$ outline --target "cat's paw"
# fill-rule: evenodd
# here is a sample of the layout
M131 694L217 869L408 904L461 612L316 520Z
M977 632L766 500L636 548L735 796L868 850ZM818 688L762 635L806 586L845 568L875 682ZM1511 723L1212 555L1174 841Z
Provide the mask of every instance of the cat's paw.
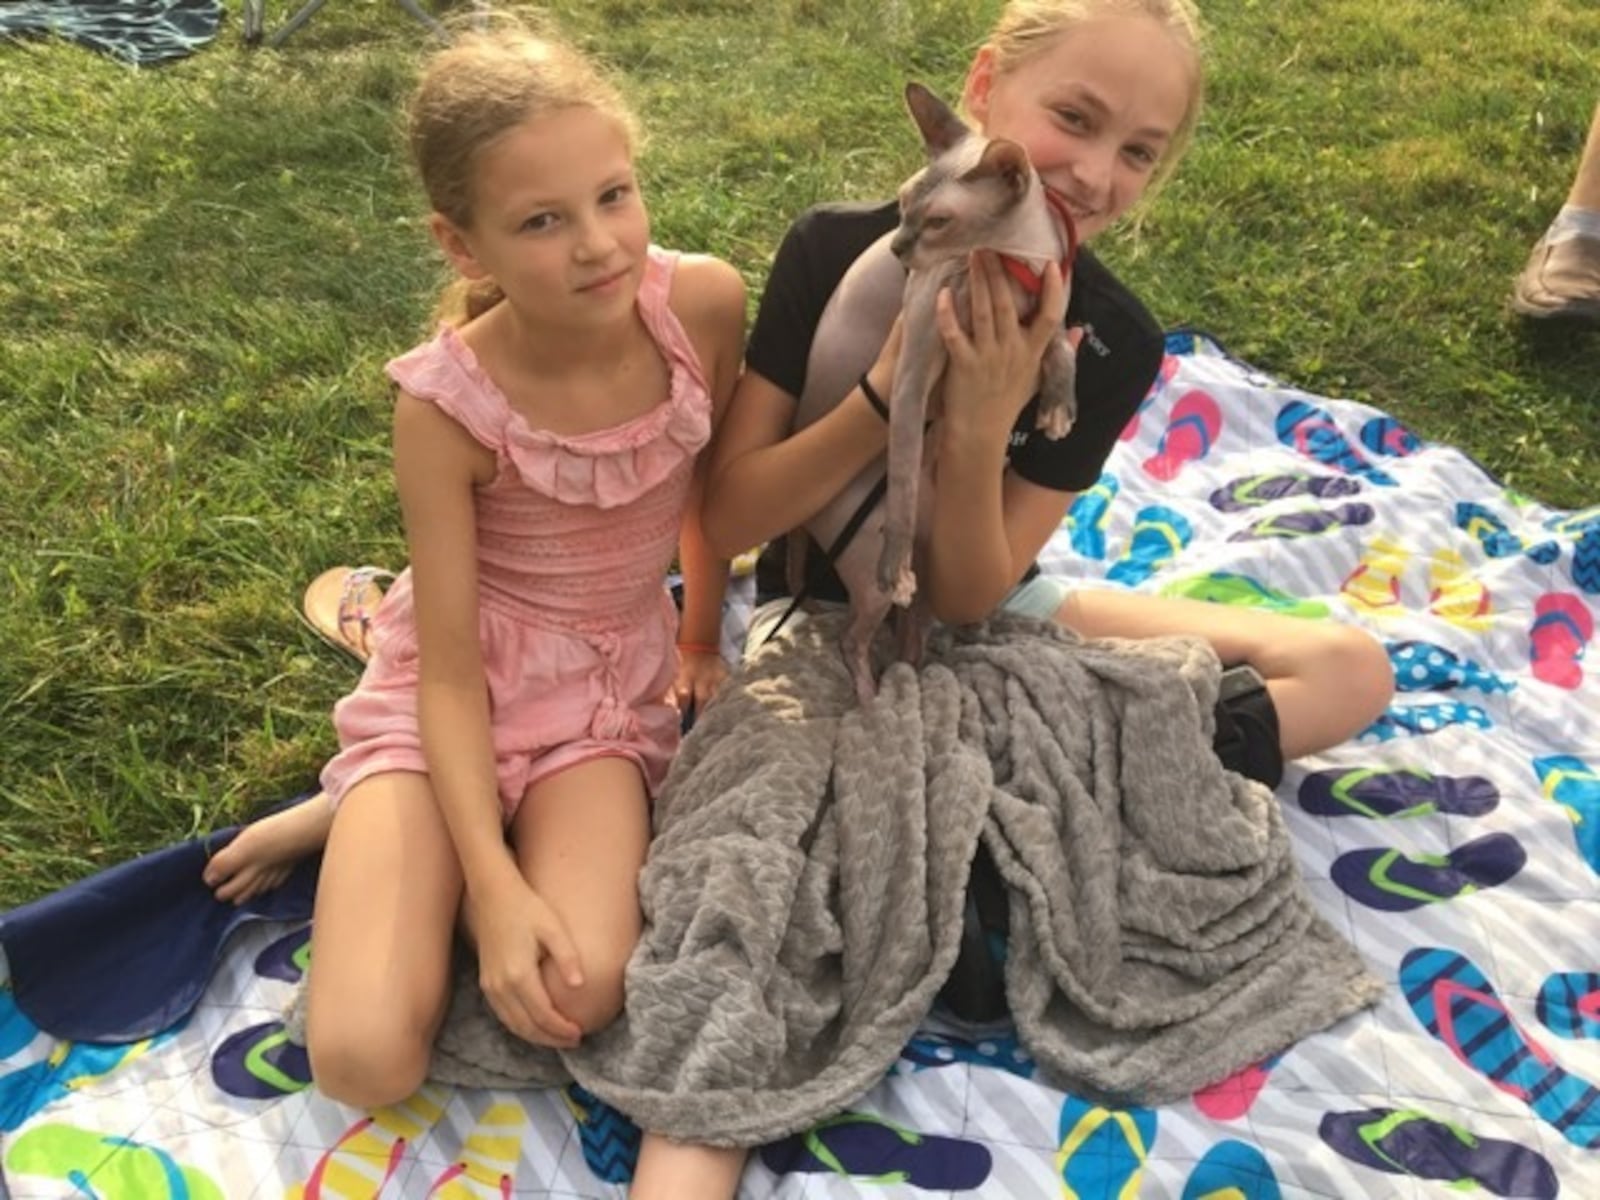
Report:
M1050 408L1041 402L1036 426L1043 431L1046 437L1052 440L1058 440L1066 436L1073 426L1075 414L1071 407L1063 405Z
M915 579L911 565L911 544L909 539L898 536L886 530L877 570L877 583L881 593L890 597L892 603L903 606L908 604L915 591Z
M902 568L896 577L890 590L890 594L893 604L902 608L909 607L915 595L917 586L915 574L909 565Z
M1036 424L1051 440L1059 440L1069 432L1075 420L1077 409L1075 386L1076 369L1070 351L1058 338L1047 348L1041 371L1038 410Z

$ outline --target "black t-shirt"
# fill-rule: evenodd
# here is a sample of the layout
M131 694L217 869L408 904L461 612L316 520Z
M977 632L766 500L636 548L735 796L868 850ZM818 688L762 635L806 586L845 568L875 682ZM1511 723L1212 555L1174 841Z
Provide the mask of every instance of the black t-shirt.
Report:
M1080 249L1072 274L1066 323L1085 330L1077 358L1077 418L1068 436L1053 442L1035 427L1037 398L1025 405L1013 429L1007 457L1010 467L1022 478L1043 487L1074 493L1093 485L1122 430L1156 379L1163 352L1163 332L1145 308L1088 249ZM812 341L829 298L856 257L899 222L897 206L893 201L882 205L830 204L810 209L791 226L775 257L746 352L746 366L798 399L802 393ZM762 601L787 594L784 540L778 538L765 549L758 564L758 596ZM813 548L808 557L807 574L813 596L839 600L847 598L836 576Z

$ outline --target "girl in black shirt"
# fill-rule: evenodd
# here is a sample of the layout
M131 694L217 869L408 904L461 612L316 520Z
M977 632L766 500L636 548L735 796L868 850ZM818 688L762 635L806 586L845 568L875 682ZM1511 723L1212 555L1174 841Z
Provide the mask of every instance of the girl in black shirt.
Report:
M939 620L978 621L999 607L1053 617L1086 637L1202 636L1225 663L1252 667L1259 689L1246 724L1274 759L1253 773L1273 781L1283 759L1316 752L1350 738L1384 710L1393 691L1392 670L1380 644L1360 629L1193 601L1093 588L1070 589L1063 581L1033 576L1035 556L1060 524L1076 493L1094 482L1119 433L1154 380L1162 352L1159 325L1091 253L1083 252L1073 272L1070 305L1054 268L1048 269L1038 319L1022 326L992 255L973 256L971 332L961 330L947 303L940 303L940 330L949 353L928 563L918 578ZM1175 165L1196 123L1201 95L1198 19L1191 0L1012 0L970 67L962 96L967 113L986 134L1021 142L1043 179L1066 200L1084 242L1110 226ZM886 426L859 387L816 423L789 437L812 337L829 296L853 259L896 221L894 209L827 206L801 216L780 247L749 347L746 372L721 429L708 484L704 529L716 553L732 555L799 527L885 450ZM1052 321L1079 327L1078 422L1067 437L1053 444L1032 429L1033 388ZM899 340L896 326L866 377L878 395L890 395ZM812 563L808 580L822 598L843 598L830 574ZM782 587L769 549L766 591ZM752 628L771 624L765 609Z

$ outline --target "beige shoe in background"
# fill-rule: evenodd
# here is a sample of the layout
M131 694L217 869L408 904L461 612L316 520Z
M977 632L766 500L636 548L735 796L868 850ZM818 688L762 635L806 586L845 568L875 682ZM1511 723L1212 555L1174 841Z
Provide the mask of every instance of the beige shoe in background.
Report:
M1515 311L1528 318L1580 320L1600 324L1600 239L1579 236L1567 238L1552 245L1542 238L1535 246L1527 264L1515 283L1511 303Z

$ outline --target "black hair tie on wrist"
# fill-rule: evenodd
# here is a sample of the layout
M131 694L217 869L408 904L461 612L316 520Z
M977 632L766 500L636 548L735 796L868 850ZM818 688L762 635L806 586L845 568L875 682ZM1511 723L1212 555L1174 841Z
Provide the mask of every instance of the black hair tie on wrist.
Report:
M866 399L879 416L887 423L890 419L888 407L882 398L871 384L865 372L859 382L859 386Z

